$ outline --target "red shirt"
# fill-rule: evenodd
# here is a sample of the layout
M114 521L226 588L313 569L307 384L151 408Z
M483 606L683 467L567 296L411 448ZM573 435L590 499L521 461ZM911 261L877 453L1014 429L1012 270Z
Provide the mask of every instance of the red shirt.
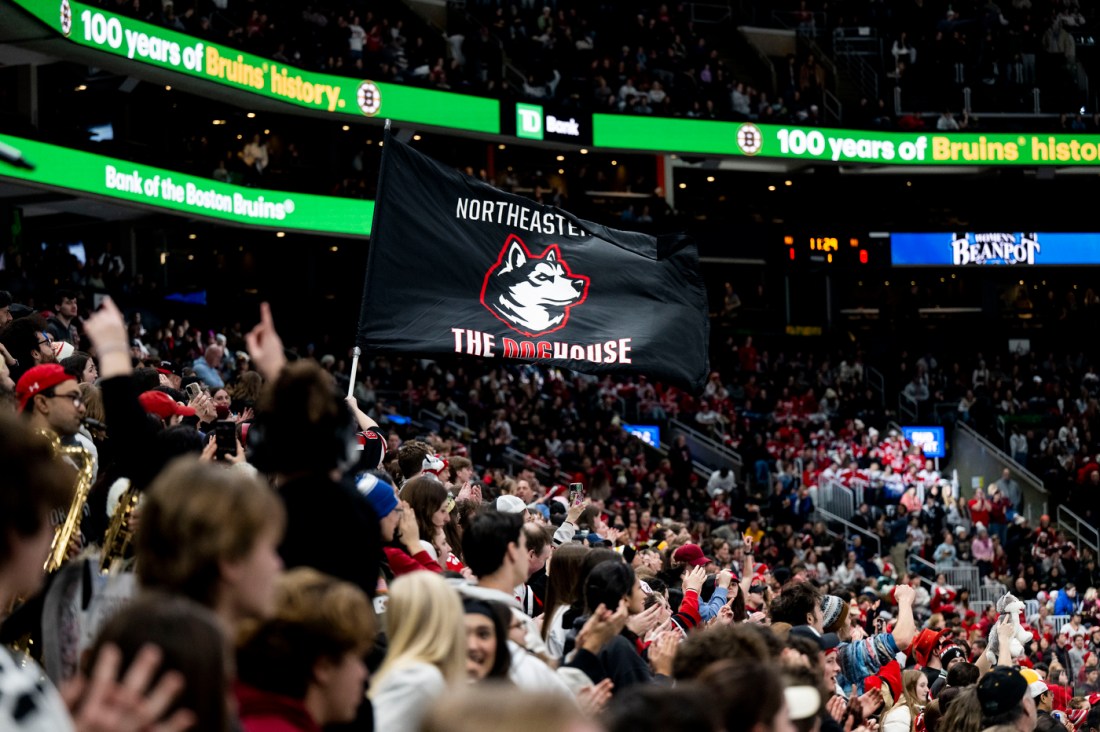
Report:
M977 498L969 500L968 504L973 524L981 523L988 528L990 524L991 503L987 499L980 499ZM983 508L978 508L980 502Z
M235 684L234 691L238 704L242 732L321 732L321 729L306 709L303 701L261 690L239 682Z
M443 571L438 562L424 549L415 555L411 556L401 549L393 547L384 547L385 556L395 577L421 570L433 571L439 574Z

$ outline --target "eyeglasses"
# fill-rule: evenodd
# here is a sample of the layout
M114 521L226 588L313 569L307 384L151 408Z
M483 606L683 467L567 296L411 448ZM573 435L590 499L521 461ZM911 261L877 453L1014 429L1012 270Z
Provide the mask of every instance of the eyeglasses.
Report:
M83 403L83 397L78 391L73 393L44 395L48 398L67 398L71 400L74 406L81 406Z
M36 347L39 346L44 345L48 345L52 342L48 339L43 339L45 340L41 340L36 343Z

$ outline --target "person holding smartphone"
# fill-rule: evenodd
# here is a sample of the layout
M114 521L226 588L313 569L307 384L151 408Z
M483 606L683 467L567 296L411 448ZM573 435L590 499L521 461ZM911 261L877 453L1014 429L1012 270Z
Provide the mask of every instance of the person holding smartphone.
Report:
M193 376L183 380L183 387L189 398L188 405L195 410L198 421L197 427L204 432L209 431L217 418L216 407L208 391L200 381ZM208 425L207 429L203 429L203 425Z

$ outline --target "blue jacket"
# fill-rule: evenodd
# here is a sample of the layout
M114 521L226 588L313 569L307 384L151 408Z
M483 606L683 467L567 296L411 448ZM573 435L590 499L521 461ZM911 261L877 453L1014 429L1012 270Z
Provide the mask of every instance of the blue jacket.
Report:
M1055 604L1054 611L1054 615L1071 615L1076 612L1077 606L1076 598L1070 598L1066 593L1064 588L1059 591Z
M716 586L712 594L710 599L705 603L700 600L699 605L699 613L703 623L716 618L722 606L726 604L728 597L728 589Z
M208 386L215 389L223 388L224 384L223 380L216 370L209 365L203 357L199 357L193 362L192 367L198 377Z

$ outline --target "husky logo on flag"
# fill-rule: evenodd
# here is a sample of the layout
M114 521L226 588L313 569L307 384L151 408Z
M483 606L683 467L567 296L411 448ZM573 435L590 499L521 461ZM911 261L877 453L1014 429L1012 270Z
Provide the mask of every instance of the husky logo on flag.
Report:
M589 374L638 375L701 392L708 374L708 300L694 240L682 233L657 236L612 229L561 210L496 188L435 161L397 139L386 130L356 344L366 354L401 353L430 358L449 356L483 359L491 363L520 362ZM445 262L448 272L425 291L423 262Z
M549 245L540 257L533 256L522 240L511 234L501 250L496 262L484 276L480 302L511 329L528 336L537 336L556 331L564 327L568 321L570 308L583 303L587 296L590 279L586 276L572 273L567 263L562 259L558 245Z

